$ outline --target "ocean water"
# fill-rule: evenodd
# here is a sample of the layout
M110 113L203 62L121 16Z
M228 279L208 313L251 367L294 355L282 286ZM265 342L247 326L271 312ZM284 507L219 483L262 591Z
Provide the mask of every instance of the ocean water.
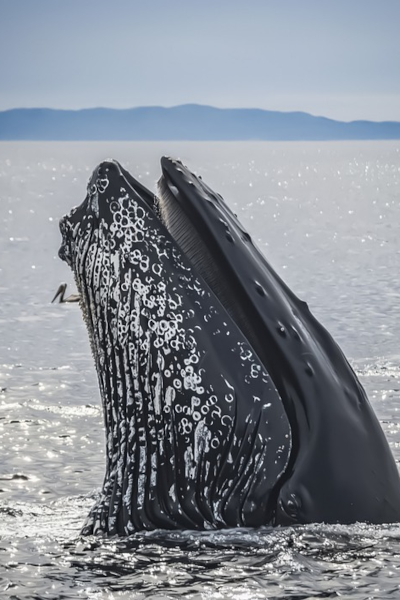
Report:
M97 383L86 332L77 305L50 304L59 283L65 280L74 291L70 269L56 257L60 241L57 219L83 200L88 176L101 159L113 157L152 190L160 174L159 157L164 154L179 157L227 200L279 274L304 301L339 342L359 376L380 419L397 463L400 459L400 224L400 142L274 143L0 143L0 598L31 599L179 598L212 599L400 598L400 525L309 526L277 529L241 530L208 533L180 532L139 533L127 539L79 537L80 528L101 486L104 470L104 435Z

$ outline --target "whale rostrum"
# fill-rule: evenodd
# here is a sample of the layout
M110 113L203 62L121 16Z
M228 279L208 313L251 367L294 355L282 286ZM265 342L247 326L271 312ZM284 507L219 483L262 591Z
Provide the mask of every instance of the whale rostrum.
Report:
M223 199L178 161L164 157L157 198L115 161L103 162L94 170L84 202L61 220L62 243L59 254L73 270L95 363L103 407L106 438L106 472L102 490L83 527L83 533L126 534L145 529L207 529L320 522L335 523L383 523L400 521L400 479L389 446L362 386L337 344L310 312L306 303L296 297L270 266Z

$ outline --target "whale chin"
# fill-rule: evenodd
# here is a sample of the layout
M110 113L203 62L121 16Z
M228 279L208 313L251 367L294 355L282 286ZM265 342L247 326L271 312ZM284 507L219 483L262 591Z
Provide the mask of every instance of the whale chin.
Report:
M400 479L388 445L359 380L331 336L274 271L221 197L179 162L166 157L161 160L162 173L156 198L115 161L102 162L93 173L84 202L61 221L60 227L63 239L59 255L73 269L98 375L106 432L106 473L102 491L83 528L83 533L127 534L142 529L205 529L318 522L347 523L358 521L380 523L400 520Z

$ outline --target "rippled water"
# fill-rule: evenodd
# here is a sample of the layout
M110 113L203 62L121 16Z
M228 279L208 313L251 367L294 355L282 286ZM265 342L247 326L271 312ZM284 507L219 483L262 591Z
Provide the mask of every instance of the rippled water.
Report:
M79 530L101 484L104 471L104 435L96 379L86 334L77 305L49 304L60 282L67 281L73 291L71 272L56 256L60 241L58 218L83 199L88 176L99 160L113 156L152 189L160 174L159 157L163 154L178 156L226 198L278 272L328 328L349 357L369 395L385 431L398 464L400 457L400 336L399 301L400 143L268 143L212 144L166 143L46 143L0 143L0 598L94 598L243 598L400 598L400 525L311 526L281 529L237 530L210 533L176 532L141 533L126 539L79 538Z

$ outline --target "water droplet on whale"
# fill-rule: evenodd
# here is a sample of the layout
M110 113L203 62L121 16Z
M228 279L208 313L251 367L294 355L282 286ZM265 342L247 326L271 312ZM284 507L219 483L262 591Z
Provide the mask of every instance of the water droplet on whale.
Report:
M280 323L278 323L277 330L278 334L282 337L286 337L287 334L285 329L283 325Z

